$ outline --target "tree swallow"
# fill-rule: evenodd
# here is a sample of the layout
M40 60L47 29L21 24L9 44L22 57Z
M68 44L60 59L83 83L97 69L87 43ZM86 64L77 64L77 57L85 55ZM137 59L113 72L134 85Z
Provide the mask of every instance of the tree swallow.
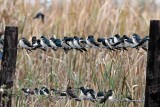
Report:
M141 40L140 36L134 33L132 36L132 40L135 46L139 44L141 41Z
M97 97L100 96L102 97L99 97L99 103L105 103L107 101L105 100L114 101L115 99L113 90L109 90L106 92L99 92L97 95ZM104 96L104 97L103 98L103 96Z
M80 39L76 36L74 36L73 43L76 47L76 48L80 49L84 51L88 51L84 48L86 47L81 46L80 41Z
M89 46L98 48L100 44L99 44L96 42L95 41L93 36L91 35L89 35L86 39L86 41Z
M67 96L71 99L75 99L77 101L81 101L74 93L72 88L70 87L72 86L67 86L67 91L66 89Z
M49 89L45 86L43 86L40 90L40 95L44 95L48 96L50 93Z
M27 53L29 52L27 51L31 51L32 47L33 48L29 41L25 38L24 37L20 39L19 42L20 47L26 49Z
M96 94L94 90L93 89L89 89L89 91L87 93L87 99L93 102L95 102L96 98L95 97Z
M64 40L68 37L64 37L61 42L61 44L66 54L67 54L70 49L72 49L71 46Z
M22 88L22 92L26 95L24 96L28 96L30 92L30 89L28 88Z
M52 47L49 40L44 36L41 36L40 41L41 46L42 44L42 48L47 49L45 48Z
M43 13L39 12L40 13L37 13L35 17L32 18L35 19L41 19L44 24L44 19L45 15Z
M146 52L148 49L149 36L147 36L143 38L140 43L133 47L137 47L135 48L139 47L143 48Z
M83 88L85 87L80 87L79 90L80 88L80 93L79 98L82 100L87 100L87 92L90 90Z
M57 51L58 48L54 42L55 38L54 37L50 38L49 42L50 41L51 48L55 51Z
M130 38L125 35L124 34L122 38L124 45L125 48L131 47L131 49L134 45L134 43L133 43L131 38Z
M46 51L46 49L42 47L41 42L40 44L40 39L37 39L34 35L32 38L32 46L33 46L32 50L36 50L38 48L44 51Z

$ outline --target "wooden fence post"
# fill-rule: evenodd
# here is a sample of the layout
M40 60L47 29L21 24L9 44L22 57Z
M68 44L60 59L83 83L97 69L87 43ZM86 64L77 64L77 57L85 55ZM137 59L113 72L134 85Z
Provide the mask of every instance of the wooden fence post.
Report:
M10 89L13 85L13 81L14 81L16 65L17 53L18 34L18 27L5 27L5 33L4 40L3 53L1 66L0 75L0 86L4 85L5 86L4 90L5 89L3 93L1 91L0 94L0 107L11 107L12 99L11 93L9 93L8 94L7 89ZM7 97L7 101L3 99L6 99Z
M145 107L160 107L160 20L151 20L150 23L150 27L149 36L150 40L149 41L149 45L147 61L147 66L146 77L146 81L145 98Z

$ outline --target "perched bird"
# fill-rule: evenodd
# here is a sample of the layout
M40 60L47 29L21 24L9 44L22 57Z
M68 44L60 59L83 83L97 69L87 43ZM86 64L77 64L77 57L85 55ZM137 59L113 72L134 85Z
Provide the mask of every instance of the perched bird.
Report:
M133 43L131 38L130 38L125 35L123 35L122 40L124 44L125 49L126 48L130 47L131 49L134 45L134 43Z
M95 41L93 36L91 35L90 35L86 38L86 42L90 47L94 47L98 48L100 44L99 44Z
M98 38L97 41L101 43L103 43L101 44L105 47L103 48L106 48L110 50L114 50L114 49L110 47L113 47L109 44L108 40L107 40L104 38Z
M102 96L100 97L99 98L99 103L105 103L107 101L105 100L114 101L115 99L115 98L113 90L109 90L106 92L99 92L97 96ZM104 96L104 97L103 98L103 96Z
M95 94L96 96L96 94L94 90L93 89L89 89L89 91L87 93L87 99L92 101L93 102L97 101L96 100Z
M79 43L82 47L86 48L90 48L90 46L89 46L84 38L80 37L79 39Z
M60 39L54 39L53 41L58 48L62 48L61 41Z
M79 98L82 100L87 100L87 92L89 92L89 90L84 88L85 87L81 87L77 89L80 89L80 93Z
M68 97L71 99L75 99L77 101L81 101L74 93L72 88L70 87L72 86L67 86L66 92Z
M52 47L49 40L44 36L41 36L40 41L41 46L42 44L42 48L47 49L45 48Z
M32 18L35 19L41 19L44 24L44 20L45 16L43 13L39 12L38 12L35 17Z
M51 37L49 41L52 49L55 51L57 51L58 48L54 42L55 38L53 37Z
M149 36L147 36L143 38L140 43L133 47L137 48L140 47L144 49L146 52L148 49Z
M81 46L80 41L79 43L80 39L76 36L74 36L73 43L76 47L77 48L84 51L88 51L84 48L86 47Z
M27 53L28 53L29 50L30 52L33 47L27 39L23 37L23 38L20 39L19 42L20 47L26 49Z
M40 95L40 90L37 88L34 89L34 94L36 95Z
M50 93L49 89L45 86L44 86L42 87L41 87L40 91L40 95L44 95L48 96Z
M61 42L61 44L66 54L67 54L70 49L72 49L70 45L67 43L65 39L68 37L64 37Z
M96 98L98 102L103 102L100 100L104 99L104 97L106 93L106 92L99 91L96 95Z
M40 39L37 39L34 35L32 38L32 46L33 46L32 50L36 50L38 48L44 51L46 51L46 49L42 47L41 42L40 44Z
M133 100L131 96L128 96L124 98L125 101L129 101Z
M21 89L22 91L25 95L26 96L28 96L30 93L30 89L28 88L23 88Z
M135 46L139 44L141 41L141 40L140 36L134 33L131 38L132 38L132 42L133 42Z

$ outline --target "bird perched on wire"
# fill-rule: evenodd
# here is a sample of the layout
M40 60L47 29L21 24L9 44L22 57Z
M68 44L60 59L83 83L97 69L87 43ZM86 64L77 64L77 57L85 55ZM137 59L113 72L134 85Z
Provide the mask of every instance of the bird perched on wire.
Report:
M68 97L71 99L73 99L77 101L82 101L76 96L78 95L75 95L71 86L67 86L66 92Z
M142 40L139 35L138 35L134 33L131 38L132 38L132 42L133 42L135 46L139 44L141 41Z
M86 51L88 50L84 48L86 47L81 46L80 42L80 38L79 38L76 36L72 37L74 38L73 41L74 46L77 46L75 47L81 50Z
M44 86L42 87L41 87L40 91L40 95L44 95L48 96L50 93L49 89L45 86Z
M41 42L40 44L40 39L37 39L34 35L32 38L32 46L33 46L32 50L36 50L38 48L44 51L46 51L46 49L42 47Z
M140 47L146 51L148 50L148 48L149 36L144 37L141 41L142 42L138 42L140 43L133 47L136 48Z
M66 54L67 54L70 49L72 49L72 48L66 41L67 38L69 38L65 36L61 41L61 44Z
M44 24L44 20L45 16L43 13L39 12L32 18L35 19L41 19L41 20Z
M51 48L52 47L49 40L44 36L41 36L40 41L40 43L43 49Z
M33 47L27 39L23 37L23 39L22 37L19 41L19 45L23 50L23 48L26 49L27 53L30 51L31 52L33 50L31 50Z
M96 96L96 100L97 99L99 103L103 103L104 104L107 100L112 101L116 100L115 99L115 95L113 90L109 90L106 92L98 92Z
M86 43L91 47L95 47L97 48L101 45L99 44L95 41L93 36L91 35L90 35L86 38Z
M56 44L54 43L55 39L54 37L51 37L49 40L51 47L54 51L57 51L58 48Z
M93 102L97 101L96 100L95 94L96 96L96 94L94 90L92 89L88 89L87 95L87 99Z
M132 48L134 46L134 42L133 44L131 37L130 39L127 35L123 35L122 40L124 44L124 47L127 48Z

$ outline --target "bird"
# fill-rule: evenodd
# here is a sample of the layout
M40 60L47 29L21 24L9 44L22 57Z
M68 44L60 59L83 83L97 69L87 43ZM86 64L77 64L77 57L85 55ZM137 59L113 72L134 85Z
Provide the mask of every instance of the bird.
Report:
M52 36L49 40L51 47L54 51L57 51L58 48L54 42L55 38L53 37Z
M133 47L136 48L140 47L146 51L148 50L148 48L149 36L147 36L143 38L140 43Z
M0 39L0 49L3 49L4 41L4 39Z
M104 99L104 97L106 93L105 91L99 91L98 93L97 91L96 98L98 102L103 102L100 100Z
M97 48L101 45L97 43L94 39L93 35L89 35L86 39L86 43L91 47L95 47Z
M67 54L70 49L72 49L71 46L64 40L68 37L64 37L61 42L61 44L66 54Z
M43 95L48 96L50 93L49 89L45 86L44 86L42 87L41 87L40 91L40 95Z
M41 46L42 44L42 48L47 49L48 47L52 47L49 40L44 36L41 36L40 41Z
M123 35L122 40L124 44L125 49L126 48L130 48L128 47L132 48L134 45L134 43L133 43L131 38L127 37L127 35Z
M32 46L33 46L32 50L36 50L38 48L44 51L46 51L46 49L42 47L41 42L40 44L40 39L37 39L34 35L32 38Z
M28 96L30 92L30 89L28 88L23 88L21 89L25 96Z
M66 92L68 97L71 99L73 99L77 101L82 101L76 96L78 95L75 95L71 86L67 86Z
M62 48L61 41L60 39L54 39L53 41L58 48Z
M101 45L105 46L102 48L106 48L110 50L114 50L114 49L110 47L113 47L109 44L108 40L107 40L104 38L98 38L97 41L101 43L103 44Z
M87 99L93 102L97 101L96 100L95 94L96 96L96 94L94 90L92 89L88 89L87 95Z
M30 51L31 52L33 50L31 50L33 47L27 39L23 37L23 38L20 39L19 42L20 47L26 49L27 53Z
M82 100L87 100L87 93L89 90L85 88L83 86L77 89L80 89L80 93L79 98Z
M131 96L128 96L124 98L125 101L129 101L133 100Z
M134 33L131 38L132 38L132 42L133 42L135 46L139 44L140 43L142 39L141 40L140 36L135 33Z
M99 101L99 103L103 103L104 104L107 100L112 101L116 99L114 98L115 96L114 96L114 93L113 90L108 90L107 92L100 92L96 95L100 97L97 97L97 99L99 98L98 102ZM101 97L100 96L101 96ZM103 97L104 96L104 97Z
M34 94L36 95L40 95L40 90L37 88L34 89Z
M76 48L80 49L84 51L88 51L84 48L86 47L81 46L80 42L79 41L80 39L76 36L74 36L73 43L76 47Z
M41 19L44 24L44 20L45 16L43 13L39 12L32 18L35 19Z

